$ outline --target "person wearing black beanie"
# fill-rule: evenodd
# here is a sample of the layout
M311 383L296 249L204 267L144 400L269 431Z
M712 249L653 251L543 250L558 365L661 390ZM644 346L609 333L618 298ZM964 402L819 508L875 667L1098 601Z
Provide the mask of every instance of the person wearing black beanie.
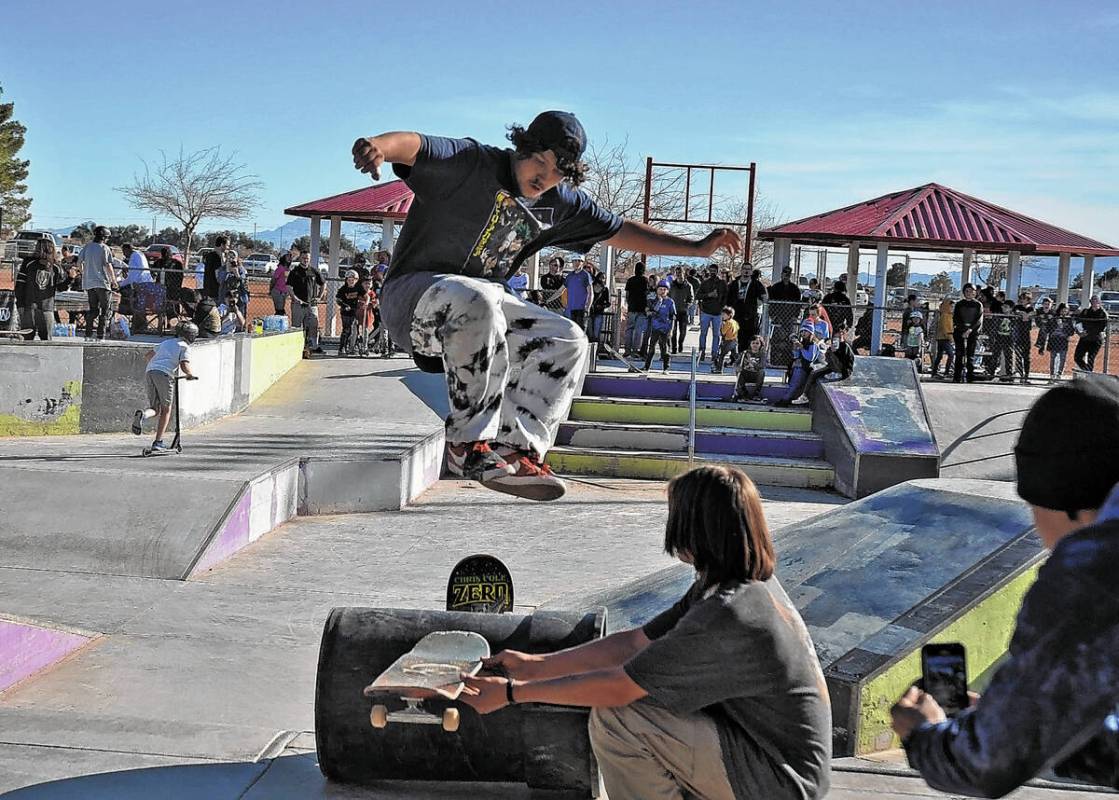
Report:
M893 726L905 746L910 765L936 790L973 796L1002 797L1049 767L1060 777L1119 789L1119 593L1115 589L1115 565L1119 563L1119 518L1100 512L1119 479L1119 379L1078 379L1041 395L1026 416L1015 451L1019 494L1030 506L1040 540L1051 553L1022 602L1008 655L995 672L982 698L974 697L972 705L949 721L935 700L914 685L892 708Z

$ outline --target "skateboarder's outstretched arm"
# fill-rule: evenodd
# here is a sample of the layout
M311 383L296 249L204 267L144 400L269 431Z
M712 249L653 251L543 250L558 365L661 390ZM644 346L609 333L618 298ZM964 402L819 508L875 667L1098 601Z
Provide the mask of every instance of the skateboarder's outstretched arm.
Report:
M420 134L413 132L387 132L376 136L358 139L352 147L355 168L370 175L374 180L380 179L380 167L385 162L409 165L414 165L421 146Z
M742 241L738 234L728 228L717 228L702 239L695 240L679 236L644 223L626 219L622 226L615 235L607 239L605 243L619 249L640 252L648 254L709 257L722 248L733 256L738 254L742 247Z
M483 660L483 671L500 674L518 680L539 680L620 666L646 647L650 642L640 627L621 632L568 649L548 654L528 654L509 650L503 651Z

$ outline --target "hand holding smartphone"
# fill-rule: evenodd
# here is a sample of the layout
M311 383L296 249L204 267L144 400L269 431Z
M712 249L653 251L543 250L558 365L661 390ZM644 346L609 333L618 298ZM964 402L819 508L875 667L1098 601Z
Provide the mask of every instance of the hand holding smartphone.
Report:
M932 643L923 646L921 653L921 658L923 689L936 700L948 717L953 717L970 705L968 686L965 648L960 642Z

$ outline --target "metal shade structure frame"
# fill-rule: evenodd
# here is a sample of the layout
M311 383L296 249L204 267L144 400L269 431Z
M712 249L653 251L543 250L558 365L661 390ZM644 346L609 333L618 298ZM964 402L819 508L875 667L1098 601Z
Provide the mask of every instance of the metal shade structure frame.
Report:
M715 180L716 172L749 172L749 181L747 195L747 213L745 223L746 231L743 252L743 264L750 263L753 232L753 220L756 178L756 161L746 166L674 163L666 162L657 162L651 157L647 157L643 214L643 223L699 224L721 226L739 227L743 225L743 220L723 220L714 218ZM651 209L653 173L656 167L685 170L684 209L684 218L663 217L652 216ZM690 215L692 177L694 172L708 172L707 210L705 218Z

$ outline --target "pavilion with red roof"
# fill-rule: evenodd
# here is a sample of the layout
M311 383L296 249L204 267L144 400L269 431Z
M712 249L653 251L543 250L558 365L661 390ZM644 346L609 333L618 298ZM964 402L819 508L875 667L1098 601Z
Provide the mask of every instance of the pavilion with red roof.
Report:
M1083 258L1082 305L1086 306L1092 294L1094 257L1119 256L1119 249L936 183L930 183L760 231L759 238L774 241L773 280L779 280L782 269L789 265L792 244L838 245L848 247L847 287L856 286L860 247L875 245L877 254L874 307L885 308L889 249L926 250L961 254L961 284L971 281L972 258L976 252L1008 253L1007 296L1017 299L1021 282L1021 254L1059 256L1058 302L1068 302L1070 260L1074 255ZM872 352L878 352L881 323L878 319L872 329Z
M336 279L339 274L341 222L382 223L382 249L391 252L395 241L396 224L405 219L415 196L402 180L394 180L389 182L368 186L340 194L300 204L283 210L286 215L310 218L311 264L318 264L320 259L320 228L323 217L330 219L328 275ZM334 306L331 302L327 307L327 329L334 334Z

